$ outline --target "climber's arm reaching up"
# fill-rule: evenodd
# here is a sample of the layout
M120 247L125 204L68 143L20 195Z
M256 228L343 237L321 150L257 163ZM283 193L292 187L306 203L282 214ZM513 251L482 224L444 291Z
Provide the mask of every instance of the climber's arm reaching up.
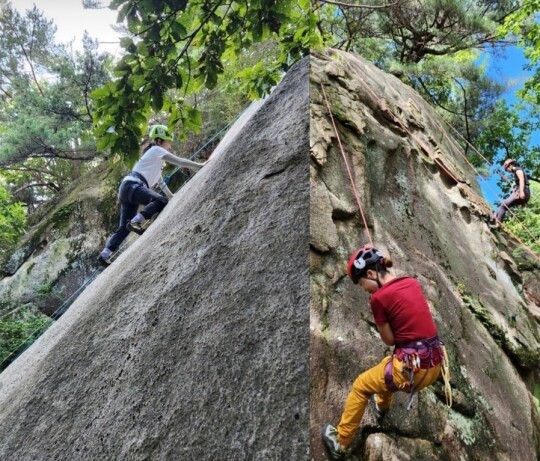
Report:
M166 162L180 167L184 167L192 169L199 169L203 167L207 162L201 163L194 162L190 160L178 157L170 153L167 153L162 156L162 160L166 161Z

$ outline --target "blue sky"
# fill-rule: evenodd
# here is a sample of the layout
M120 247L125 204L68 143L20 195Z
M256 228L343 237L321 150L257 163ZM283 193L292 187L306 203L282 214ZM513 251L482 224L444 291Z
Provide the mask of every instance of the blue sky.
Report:
M496 56L487 53L481 58L487 65L487 74L492 78L506 85L508 89L505 94L504 97L509 104L514 104L517 100L516 96L516 91L523 86L530 73L523 68L527 61L521 48L514 46L499 50ZM500 199L501 192L497 185L500 174L500 165L496 165L499 171L495 172L493 166L490 170L494 176L485 180L479 179L479 183L483 193L488 202L494 207L494 203ZM540 144L540 133L536 133L530 141L534 144ZM514 180L509 175L508 178Z

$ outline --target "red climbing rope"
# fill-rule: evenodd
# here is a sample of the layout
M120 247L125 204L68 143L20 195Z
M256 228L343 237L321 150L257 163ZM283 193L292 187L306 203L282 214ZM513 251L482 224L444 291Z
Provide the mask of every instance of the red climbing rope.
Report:
M342 145L341 141L333 116L331 107L322 83L320 83L321 88L328 110L331 121L337 138L340 149L348 174L351 185L360 213L361 217L367 233L371 246L374 247L373 241L368 226L358 193L356 188L354 179L352 174L351 169Z

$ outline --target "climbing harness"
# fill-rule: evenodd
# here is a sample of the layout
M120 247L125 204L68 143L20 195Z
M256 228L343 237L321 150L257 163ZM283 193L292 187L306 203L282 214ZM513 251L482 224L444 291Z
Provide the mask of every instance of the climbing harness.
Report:
M122 182L125 181L129 181L136 182L147 187L148 189L148 183L145 177L141 174L135 171L131 171L123 178Z
M409 397L407 405L407 410L411 410L416 389L418 389L424 380L429 370L433 367L441 364L441 373L445 386L445 394L447 406L452 407L452 397L450 383L450 377L448 357L445 346L440 340L437 335L427 339L416 341L400 346L396 346L393 355L385 367L384 379L388 390L392 392L404 391L407 385L409 389ZM393 366L394 358L397 358L401 363L401 373L406 374L409 381L404 383L399 387L395 385L393 378ZM414 383L414 378L421 370L425 370L425 373L417 384Z

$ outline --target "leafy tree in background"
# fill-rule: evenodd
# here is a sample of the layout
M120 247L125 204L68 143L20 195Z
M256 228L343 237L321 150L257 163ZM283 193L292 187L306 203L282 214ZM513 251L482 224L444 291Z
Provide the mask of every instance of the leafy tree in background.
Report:
M43 15L35 6L23 16L13 9L7 0L0 0L0 95L4 101L13 98L13 92L22 86L33 86L42 94L42 89L38 77L39 72L46 66L54 52L54 35L56 30L52 22L46 19Z
M0 259L10 250L24 232L26 223L26 211L21 203L17 202L13 202L9 193L2 183L0 181Z
M32 310L26 307L22 307L14 312L0 318L0 372L4 370L24 349L52 323L52 320L48 317Z
M494 120L502 119L501 111L506 115L511 111L506 104L501 104L501 98L506 88L485 75L485 69L476 63L478 56L476 52L466 51L450 56L426 58L421 64L408 69L408 83L436 108L441 115L456 129L467 142L462 142L461 137L457 136L465 153L476 167L482 167L485 162L468 143L474 145L483 152L483 156L491 161L497 154L500 145L490 128L496 126ZM493 140L488 149L482 144L489 139ZM498 148L492 150L493 145Z
M167 113L169 126L179 126L181 135L198 130L202 121L199 111L186 100L187 96L199 92L204 87L212 90L227 67L252 45L274 39L279 48L278 58L264 66L257 64L244 74L251 82L250 92L261 95L269 91L290 66L309 51L310 37L309 0L278 0L190 1L166 0L157 5L151 1L113 0L109 7L119 11L118 22L124 21L131 35L120 42L127 53L114 69L117 79L92 93L96 103L98 149L124 155L131 163L137 158L140 139L146 129L147 121L152 114Z
M507 16L518 9L521 1L511 0L494 1L490 0L398 0L391 2L372 0L341 2L313 0L312 4L317 16L316 26L328 46L336 47L362 55L375 62L394 61L401 63L418 63L429 56L442 56L454 54L459 51L483 48L504 43L504 39L497 33L497 28ZM370 46L374 39L382 45L374 49Z
M538 22L538 13L540 10L540 0L523 0L521 8L511 15L507 17L503 25L500 29L502 35L516 37L523 48L526 57L528 58L529 62L526 69L532 71L532 75L525 83L523 89L518 92L518 97L519 95L525 104L529 104L532 108L529 114L533 117L537 119L540 106L540 25ZM535 176L540 176L540 149L536 147L524 157L524 161L525 165L532 170Z
M534 102L536 106L540 106L540 25L538 22L537 16L540 9L540 0L522 0L522 7L506 18L501 29L501 35L507 36L516 37L523 48L526 56L529 60L528 70L532 70L533 74L525 84L521 94L522 97Z
M198 133L190 133L180 141L175 140L173 144L174 151L183 156L188 156L192 154L200 147L205 144L239 115L256 95L250 92L252 88L252 75L258 73L260 67L265 68L278 57L279 51L274 41L269 41L255 44L249 49L245 50L232 62L227 65L216 87L212 89L202 88L198 93L190 95L187 100L201 112L204 121ZM210 152L216 146L222 136L218 136L215 142L211 143L209 147ZM167 116L163 115L162 123L167 123ZM276 75L275 79L279 79L281 75Z
M223 74L215 88L211 90L203 88L197 93L191 95L186 99L201 111L201 117L204 122L198 132L190 132L182 139L175 138L173 142L173 151L183 157L190 157L197 152L197 160L205 160L217 146L231 124L250 105L250 93L251 83L245 73L258 72L259 66L265 67L266 63L274 61L279 51L272 40L262 43L256 44L247 50L243 50L242 54L232 63L226 66ZM179 175L175 175L169 185L172 191L178 189L192 173L186 169L181 169ZM160 117L152 119L161 123L167 123L167 114L160 114ZM164 172L165 178L176 168L167 166Z
M73 55L64 52L53 57L47 67L48 78L40 83L41 91L31 86L19 86L15 88L9 104L4 105L1 112L5 124L2 139L3 148L0 152L0 163L5 165L31 158L42 158L65 159L77 161L93 160L97 154L92 142L86 145L84 141L89 138L93 120L90 92L110 79L106 69L111 59L106 55L97 53L97 43L86 36L83 43L84 50ZM15 76L14 81L18 84L23 83Z
M93 108L89 93L110 79L111 57L97 52L97 42L86 36L83 41L83 52L72 53L66 46L57 45L54 39L55 27L36 7L22 15L12 8L8 2L3 1L0 5L0 158L1 176L6 180L14 199L26 203L28 212L32 213L41 203L47 201L92 165L93 160L99 156L91 132L93 124Z
M530 248L538 254L540 254L540 183L531 183L531 198L526 207L513 207L512 211L518 219L514 219L513 215L507 214L508 218L504 224L526 244Z

